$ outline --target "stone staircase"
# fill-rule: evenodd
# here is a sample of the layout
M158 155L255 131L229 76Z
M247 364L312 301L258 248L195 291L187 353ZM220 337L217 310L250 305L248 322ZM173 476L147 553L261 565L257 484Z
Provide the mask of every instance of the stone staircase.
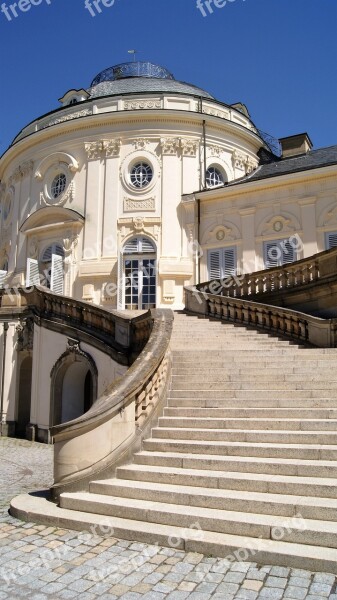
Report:
M59 523L72 522L98 522L102 515L109 518L117 537L178 547L190 551L265 564L276 564L337 573L337 350L306 348L246 328L176 313L172 340L173 372L168 404L151 438L146 440L142 451L135 455L133 464L118 467L115 479L91 482L89 492L65 493L60 496Z

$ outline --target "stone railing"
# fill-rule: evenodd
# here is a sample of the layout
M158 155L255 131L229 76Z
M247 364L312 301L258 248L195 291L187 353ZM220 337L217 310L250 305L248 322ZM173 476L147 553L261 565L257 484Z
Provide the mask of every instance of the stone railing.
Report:
M35 287L26 289L7 290L0 293L0 310L7 313L19 310L28 312L44 327L65 333L65 329L74 330L84 336L83 341L87 341L107 353L118 362L122 364L130 365L143 349L149 338L153 324L153 320L150 310L136 317L128 317L117 311L110 311L104 308L63 296L54 294L45 288L36 285Z
M301 260L282 266L268 269L248 274L239 274L220 280L215 280L196 286L199 291L212 294L241 298L245 298L270 294L293 289L300 286L312 284L324 279L337 276L337 247L305 259Z
M133 453L141 448L143 438L149 434L161 411L166 398L170 378L171 358L169 346L173 320L173 313L169 310L152 310L150 315L153 320L153 327L147 344L130 369L119 380L115 381L95 403L89 411L76 420L53 427L51 433L54 443L54 484L52 488L52 497L57 500L62 491L71 490L87 489L89 483L93 478L111 476L119 463L131 459Z
M229 296L213 295L201 290L202 286L185 288L185 307L188 312L194 313L264 330L280 336L284 336L296 341L321 347L337 347L337 319L323 319L296 311L240 298L233 298Z

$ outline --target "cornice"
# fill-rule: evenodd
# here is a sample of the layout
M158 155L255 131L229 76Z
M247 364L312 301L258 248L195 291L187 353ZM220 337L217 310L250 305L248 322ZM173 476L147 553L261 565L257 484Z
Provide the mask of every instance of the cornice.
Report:
M276 188L287 187L290 185L299 185L312 180L317 181L337 177L337 165L329 165L331 166L322 167L289 174L251 182L247 182L233 186L226 186L213 190L195 192L195 197L203 202L212 201L226 198L232 200L233 197L238 196L243 197L257 191L265 191L272 190Z
M66 134L69 142L69 134L78 131L87 131L91 129L111 126L112 123L120 126L141 123L144 131L144 114L148 123L178 123L184 125L197 125L201 127L203 121L206 120L208 128L212 130L235 133L238 137L250 142L255 141L256 147L262 146L262 142L257 133L239 124L229 120L206 114L197 112L172 109L153 110L147 109L146 110L122 111L93 114L62 122L32 133L10 146L0 159L0 180L8 164L23 153L46 141L59 138ZM118 131L109 131L110 134L118 135ZM160 134L165 136L165 131Z

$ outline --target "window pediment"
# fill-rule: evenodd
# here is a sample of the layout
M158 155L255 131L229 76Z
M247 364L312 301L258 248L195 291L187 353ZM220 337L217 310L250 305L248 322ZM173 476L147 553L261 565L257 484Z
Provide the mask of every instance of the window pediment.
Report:
M71 225L76 225L79 227L83 226L84 218L81 214L74 210L61 207L47 207L40 209L29 216L20 227L21 232L26 234L35 230L39 230L48 228L61 227Z

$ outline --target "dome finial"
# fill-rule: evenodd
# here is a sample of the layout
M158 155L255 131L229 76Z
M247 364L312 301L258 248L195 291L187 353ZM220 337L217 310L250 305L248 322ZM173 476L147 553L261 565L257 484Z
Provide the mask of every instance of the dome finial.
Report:
M133 55L133 59L135 63L136 61L136 54L137 54L141 51L139 51L135 49L130 49L129 51L128 49L128 54L132 54Z

